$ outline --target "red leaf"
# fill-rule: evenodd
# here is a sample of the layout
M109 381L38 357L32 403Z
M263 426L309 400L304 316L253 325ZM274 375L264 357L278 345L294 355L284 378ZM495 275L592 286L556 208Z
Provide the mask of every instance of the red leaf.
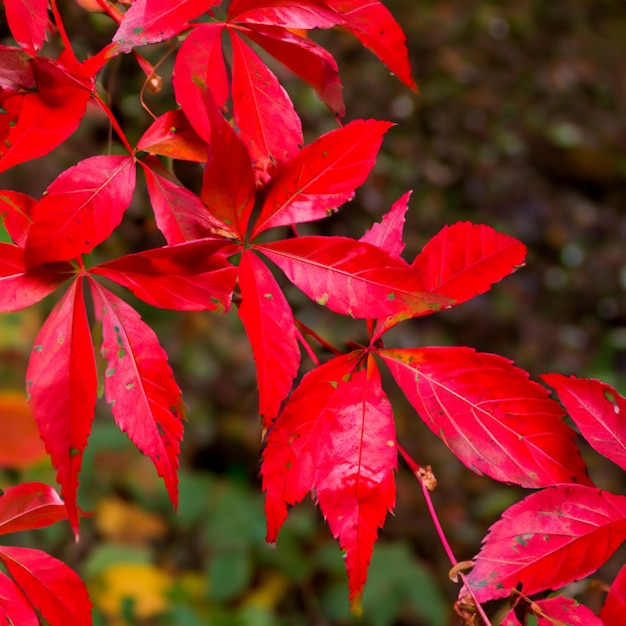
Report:
M118 29L112 40L119 44L120 52L129 52L133 47L145 45L170 39L190 27L189 21L198 17L220 2L220 0L133 0L132 4L125 14Z
M86 588L77 574L63 563L41 551L27 548L1 546L0 551L0 559L11 577L50 626L88 626L92 625L91 612L91 605Z
M342 86L339 76L336 62L331 54L312 41L279 27L255 25L253 29L241 30L244 34L261 46L268 52L315 89L318 96L331 110L334 114L343 117L346 113L342 93Z
M380 223L375 223L360 239L360 241L372 244L387 252L390 256L399 258L404 250L403 232L405 221L405 215L408 209L408 201L413 191L409 191L395 202L388 213L384 215Z
M362 44L376 54L383 63L403 82L412 89L416 91L417 87L411 75L411 68L409 62L405 36L401 28L386 7L380 2L376 0L324 0L325 4L340 15L342 19L341 25L352 33L360 40Z
M0 45L0 89L17 92L35 89L36 83L30 56L21 49L14 47Z
M4 222L5 227L12 239L19 247L23 248L25 244L29 228L32 220L31 217L37 203L35 199L23 193L12 191L4 190L0 192L0 217Z
M0 500L0 534L4 534L45 527L62 520L67 519L66 507L55 490L47 484L32 482L6 488Z
M0 172L23 162L32 160L47 154L68 138L78 126L84 114L90 95L89 87L81 77L69 75L52 61L45 59L33 59L31 62L32 74L36 87L36 91L21 92L25 87L22 83L8 89L15 90L3 92L1 87L3 82L0 76L0 107L7 110L7 114L0 116ZM24 54L16 50L10 63L12 77L21 79L25 78L20 60ZM1 58L4 60L11 50L5 50Z
M229 309L237 275L237 268L230 264L222 252L227 242L222 239L203 239L169 246L153 249L112 260L91 269L91 273L101 275L128 288L139 298L151 305L163 308L185 311L209 310L213 312L222 313Z
M395 506L395 488L394 471L397 467L396 436L391 406L381 387L380 375L373 359L369 358L366 367L355 370L356 362L354 354L338 357L308 373L293 393L287 405L269 432L262 465L263 489L266 493L266 512L268 520L268 541L273 542L287 514L287 506L299 502L309 491L314 490L317 500L333 534L345 551L351 601L357 604L364 584L373 546L388 513Z
M132 157L118 156L97 156L80 161L77 165L66 170L50 185L33 214L33 222L29 231L25 249L27 267L54 261L68 260L92 251L94 247L107 238L119 224L126 209L130 204L135 189L135 165Z
M295 156L304 144L300 120L286 91L279 83L277 79L253 50L231 29L229 32L233 50L232 69L232 92L234 119L249 153L260 180L266 182L268 176L272 176L276 167Z
M329 28L341 23L342 19L326 6L323 0L265 0L261 3L257 0L233 0L229 7L227 17L229 21L250 24L261 24L296 29Z
M536 615L536 626L553 626L560 624L571 626L599 626L618 622L604 622L599 618L587 607L579 603L574 599L560 596L541 600L535 600L526 613ZM500 626L525 626L526 620L522 623L517 619L516 611L512 610L505 618Z
M154 213L157 226L164 236L167 242L172 245L192 240L204 238L220 232L229 232L226 225L222 224L210 214L197 196L187 189L183 187L179 180L155 157L150 156L140 161L145 173L148 191Z
M97 376L91 335L84 303L82 280L77 278L54 308L38 334L30 359L26 375L26 382L32 408L42 438L55 468L73 530L78 533L77 491L78 477L94 414L97 395Z
M16 584L5 574L0 571L0 626L40 626L41 623L33 607Z
M214 102L207 99L206 107L211 129L210 153L204 170L201 196L210 213L224 225L224 236L242 241L244 240L254 204L256 188L255 177L249 154L235 130L224 118Z
M290 307L278 284L269 270L252 251L244 250L239 267L239 284L241 291L242 301L238 312L251 344L256 364L259 394L259 411L264 428L268 428L278 413L281 405L291 389L299 368L300 354L296 338L294 320Z
M392 257L373 245L342 237L303 236L293 239L254 246L280 267L289 279L311 299L335 312L357 318L377 318L396 314L400 311L410 311L415 314L441 306L443 300L438 296L424 293L419 278L404 261Z
M167 355L159 343L156 335L141 319L137 312L99 284L90 280L96 317L103 325L102 354L107 363L105 375L105 399L111 404L114 417L121 430L126 433L140 451L151 459L165 483L170 499L176 508L178 498L177 485L178 459L183 430L184 409L180 392L167 361Z
M14 312L35 304L51 293L71 275L73 268L66 263L62 263L26 270L24 266L24 253L22 249L9 243L0 242L0 312Z
M531 595L547 589L555 589L593 573L608 560L626 537L626 497L614 495L596 488L579 485L560 485L534 493L509 508L491 528L476 559L476 564L468 575L468 580L479 602L508 596L511 589L520 584L523 594Z
M427 243L412 265L420 274L427 290L449 297L457 305L487 291L493 284L514 271L525 262L526 247L514 238L498 232L486 225L478 225L467 222L460 222L450 226L446 226Z
M610 588L603 607L600 613L600 616L606 625L626 623L626 566L623 566L614 580Z
M475 352L472 348L456 347L431 347L414 349L384 350L380 352L397 382L420 416L464 464L478 474L485 474L499 481L515 483L525 487L536 488L560 483L577 482L587 485L592 484L586 475L584 465L574 441L575 433L564 423L560 406L548 398L546 390L538 384L528 379L528 374L501 356Z
M569 378L557 373L544 375L540 378L556 390L558 397L583 436L595 450L626 470L626 426L623 419L626 414L626 399L617 392L613 387L598 380L577 378L573 376Z
M211 96L220 108L224 107L230 92L228 79L222 49L223 22L198 26L186 37L177 55L173 77L173 84L177 101L181 106L186 116L198 135L206 141L210 141L210 124L205 102Z
M267 196L252 234L252 239L268 228L323 219L354 196L355 189L365 181L373 166L382 142L382 136L393 124L374 120L356 120L339 129L327 133L305 148L279 171L268 190Z
M206 141L198 135L181 109L169 111L159 117L142 136L137 145L137 149L181 160L204 162L208 159L208 147Z
M46 39L46 34L51 26L48 17L48 0L4 0L7 22L12 35L19 45L26 49L34 57Z

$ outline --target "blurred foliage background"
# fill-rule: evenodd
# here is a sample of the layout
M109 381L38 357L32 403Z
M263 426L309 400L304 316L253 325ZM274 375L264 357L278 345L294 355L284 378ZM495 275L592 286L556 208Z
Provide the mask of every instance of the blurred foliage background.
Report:
M464 345L504 355L535 375L551 371L598 377L626 392L626 75L622 64L626 34L626 4L607 0L497 2L484 0L387 0L387 5L405 30L420 94L409 93L354 37L339 31L310 33L338 58L349 119L372 117L398 122L387 135L376 169L355 199L335 216L306 230L359 237L405 190L414 189L406 232L408 259L444 225L460 220L487 223L522 240L529 248L527 266L486 294L454 310L402 324L388 338L387 346ZM75 545L65 524L6 538L18 544L36 546L62 558L81 573L93 593L95 624L102 626L320 626L360 624L375 626L443 626L457 623L451 609L458 587L448 580L449 564L434 532L418 485L404 465L398 475L398 504L374 552L361 621L349 615L345 572L340 552L310 500L294 509L275 547L267 547L258 473L261 442L256 409L255 373L250 350L235 311L223 317L153 310L126 295L158 334L167 351L189 411L182 457L180 509L175 515L151 465L118 432L104 403L99 407L81 478L81 505L95 514L82 522L81 542ZM433 499L458 560L474 556L489 525L524 492L472 474L433 436L387 378L401 442L422 465L431 464L440 484ZM39 479L54 484L54 474L35 435L23 394L25 367L36 332L54 302L54 296L22 313L0 317L0 485ZM77 133L51 155L0 175L0 186L38 196L60 172L82 158L111 150L111 130L97 107L90 108ZM151 123L137 96L146 79L129 55L109 63L99 84L132 141ZM150 214L145 191L141 186L122 226L94 255L104 258L161 244ZM293 289L289 291L297 316L337 347L364 337L364 325L328 314ZM108 42L114 29L110 21L67 0L60 3L78 53L86 57ZM307 87L273 64L300 111L308 140L336 126L334 120ZM625 493L623 474L581 444L593 479L603 488ZM171 56L159 67L165 83L160 94L143 93L147 104L156 115L173 107ZM177 162L176 173L194 191L200 186L199 167ZM597 609L603 596L587 583L569 590ZM625 555L622 547L597 577L608 582ZM168 52L166 44L142 50L155 63ZM1 11L0 28L3 43L10 43ZM54 41L45 53L55 54Z

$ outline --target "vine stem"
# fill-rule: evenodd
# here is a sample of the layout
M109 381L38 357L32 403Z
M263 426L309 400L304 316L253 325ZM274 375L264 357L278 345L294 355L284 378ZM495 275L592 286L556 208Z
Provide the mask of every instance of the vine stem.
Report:
M51 7L55 22L57 28L62 41L64 46L66 50L71 56L73 60L78 61L72 47L59 11L56 0L51 0Z
M337 356L341 355L341 352L336 348L327 342L311 329L299 320L295 319L295 324L297 329L303 334L308 335L317 341L321 345L325 348L332 353Z
M92 92L92 96L97 102L109 119L113 127L117 133L128 152L133 156L135 152L111 110L98 93L94 90Z
M404 448L397 442L398 450L420 484L428 510L443 547L453 567L457 566L458 562L450 546L435 510L429 490L422 477L423 469L420 465L416 463ZM458 574L474 600L475 605L478 613L484 621L485 626L491 626L491 623L480 603L477 601L465 575L461 571Z

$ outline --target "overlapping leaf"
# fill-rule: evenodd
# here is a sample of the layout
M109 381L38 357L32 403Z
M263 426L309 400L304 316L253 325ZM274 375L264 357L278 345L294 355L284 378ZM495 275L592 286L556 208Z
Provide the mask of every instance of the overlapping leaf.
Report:
M626 622L626 566L623 566L611 585L603 607L599 614L605 625L618 624Z
M136 311L103 287L91 280L91 287L96 317L102 324L103 338L101 352L107 364L104 383L105 398L111 405L116 422L142 452L152 460L159 475L163 478L172 504L177 505L178 459L183 428L184 409L180 392L167 361L167 356L154 333L141 319Z
M2 572L0 572L0 626L14 626L18 624L21 626L40 626L41 623L33 607L20 589L11 578Z
M36 200L27 194L6 190L0 191L0 216L4 223L6 229L14 243L21 248L24 247L32 219L32 214L37 204Z
M292 312L287 301L278 284L267 267L263 264L253 252L244 249L239 267L239 284L242 300L238 312L246 330L255 357L259 395L259 412L265 429L269 426L276 416L283 401L290 391L298 371L300 355L295 333L295 325Z
M605 622L597 616L587 607L579 603L574 599L561 596L535 601L526 613L536 615L536 626L553 626L557 624L565 624L569 626L605 626L616 622ZM510 612L502 622L500 626L525 626L527 622L525 617L522 623L517 616L521 611L519 607Z
M624 419L626 415L626 399L611 386L598 380L563 376L555 373L542 376L543 380L556 390L558 396L571 418L579 428L581 433L594 449L624 469L626 469L626 425Z
M395 505L395 488L394 471L398 465L394 422L390 404L381 386L380 375L371 356L364 367L357 368L357 356L350 354L338 357L314 369L305 376L269 432L261 470L266 498L266 511L268 522L268 541L274 542L287 513L287 506L297 503L312 490L334 536L339 539L341 548L345 550L351 601L358 605L374 543L387 515Z
M469 574L468 580L479 602L507 596L513 588L520 588L524 594L531 595L551 588L555 589L589 575L605 563L626 538L626 498L584 485L559 485L533 494L509 508L491 528L476 559L476 564Z
M65 171L52 183L34 211L25 247L25 260L28 267L55 261L68 260L89 252L112 233L122 220L123 214L130 204L135 189L135 163L131 157L119 156L96 156L84 160Z
M78 517L76 496L78 485L78 477L94 414L97 395L97 377L91 335L83 298L82 280L75 281L52 311L39 332L30 358L26 376L26 383L34 416L46 448L57 471L57 480L61 487L74 533L78 533Z
M46 38L47 32L51 26L48 17L48 0L4 0L4 6L8 25L12 35L19 45L26 49L33 56L41 48Z
M55 490L47 484L36 482L30 482L6 488L0 499L0 534L4 534L26 530L44 527L62 520L67 519L66 507Z
M561 407L547 397L547 391L538 384L529 380L528 374L504 358L493 354L479 353L465 347L430 347L426 348L387 350L379 351L395 379L428 427L439 436L463 463L478 474L486 474L494 479L533 488L572 482L590 485L583 462L574 441L575 434L563 421Z
M380 223L375 223L360 239L360 241L372 244L380 248L393 257L400 257L404 249L403 232L405 221L405 215L408 209L408 202L412 192L407 192L393 204L389 212L384 215Z

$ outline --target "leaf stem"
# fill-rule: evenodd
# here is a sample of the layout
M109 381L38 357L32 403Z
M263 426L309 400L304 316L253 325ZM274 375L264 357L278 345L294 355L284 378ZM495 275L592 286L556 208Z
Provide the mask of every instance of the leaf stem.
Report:
M56 0L51 0L51 7L55 22L57 28L62 41L66 51L77 62L78 62L65 28L64 24L59 11Z
M93 98L97 101L100 106L109 119L113 127L117 133L120 139L132 157L135 153L135 152L118 122L110 109L95 89L91 92Z
M338 356L342 354L339 350L327 342L311 329L300 321L295 319L295 324L297 329L302 333L308 335L317 341L321 345L333 354Z
M398 450L420 484L429 512L437 533L444 549L453 567L457 565L458 562L449 544L435 510L429 490L423 478L424 468L417 464L401 445L397 443ZM491 623L480 603L476 599L473 591L467 580L465 574L458 572L460 577L473 599L478 613L484 621L485 626L491 626Z

